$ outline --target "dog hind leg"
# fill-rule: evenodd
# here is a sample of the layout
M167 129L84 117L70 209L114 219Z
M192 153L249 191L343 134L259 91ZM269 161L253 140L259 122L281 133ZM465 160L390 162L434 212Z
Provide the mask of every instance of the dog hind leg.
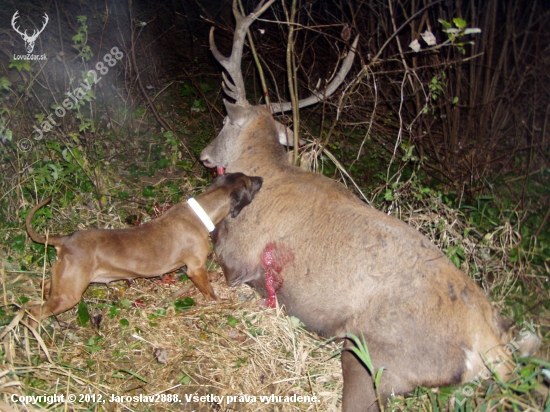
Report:
M62 313L70 309L79 302L89 283L82 279L87 279L87 276L81 276L84 274L78 273L78 269L82 268L82 264L71 264L70 261L64 259L53 263L51 271L51 277L49 284L45 283L44 288L44 292L45 296L49 296L43 305L37 305L30 308L30 312L35 319L39 322L45 318ZM36 327L37 323L31 319L29 324L33 327Z

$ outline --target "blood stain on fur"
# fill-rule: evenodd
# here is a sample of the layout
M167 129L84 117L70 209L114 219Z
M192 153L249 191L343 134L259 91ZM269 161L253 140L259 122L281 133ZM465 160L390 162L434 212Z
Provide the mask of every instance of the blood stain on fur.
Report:
M263 302L264 306L274 308L276 307L276 294L283 284L283 279L281 273L286 265L294 261L294 255L286 246L273 243L268 243L265 247L262 253L262 263L265 273L265 284L267 292L267 296Z

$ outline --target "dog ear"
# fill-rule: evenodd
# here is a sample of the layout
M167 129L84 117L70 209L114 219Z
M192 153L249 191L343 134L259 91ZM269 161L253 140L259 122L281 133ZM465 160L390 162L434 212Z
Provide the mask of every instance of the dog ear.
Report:
M243 208L252 202L253 198L260 189L263 183L263 177L251 177L251 188L244 186L232 192L230 196L230 209L231 217L236 218Z
M230 209L231 217L234 218L238 216L242 209L246 206L251 203L253 197L246 187L242 187L237 190L233 191L230 196Z

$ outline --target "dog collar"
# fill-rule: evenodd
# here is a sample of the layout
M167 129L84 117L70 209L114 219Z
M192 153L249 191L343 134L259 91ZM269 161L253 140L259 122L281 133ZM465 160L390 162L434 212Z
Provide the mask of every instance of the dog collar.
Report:
M190 198L186 201L207 228L209 232L212 232L215 228L215 226L207 214L197 201L193 198Z

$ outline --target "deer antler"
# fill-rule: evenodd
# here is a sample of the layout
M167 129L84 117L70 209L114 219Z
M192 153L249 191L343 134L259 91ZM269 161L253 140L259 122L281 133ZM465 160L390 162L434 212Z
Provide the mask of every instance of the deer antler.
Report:
M334 78L326 87L323 92L314 92L310 97L298 100L298 107L301 108L312 105L325 99L334 93L343 81L351 68L355 57L357 44L359 39L359 35L357 35L345 59L344 60L340 69ZM288 111L292 109L291 102L284 102L280 103L271 103L271 113L280 113Z
M244 18L237 6L237 0L233 0L233 12L236 22L231 55L228 57L223 56L216 47L214 39L214 27L211 28L209 39L210 47L211 51L216 59L225 69L231 78L230 81L226 74L222 72L223 80L222 85L224 92L241 106L248 106L250 105L246 98L246 92L241 69L241 64L243 48L246 33L249 27L275 0L261 1L254 11ZM359 36L357 36L354 41L336 76L326 87L323 92L315 92L309 97L299 100L298 104L300 108L314 104L333 94L340 85L351 68L356 52ZM271 109L272 113L277 113L291 110L291 102L284 102L282 103L271 103Z
M224 73L222 86L225 93L236 101L236 104L243 106L249 106L246 96L246 92L241 69L242 52L246 33L250 24L254 21L268 8L273 4L275 0L269 0L267 3L263 0L255 9L252 13L245 17L239 11L237 5L237 0L233 0L233 11L236 21L236 26L234 34L232 50L230 57L223 56L218 50L214 41L214 27L211 28L209 40L211 51L216 59L225 69L231 78L231 82Z

